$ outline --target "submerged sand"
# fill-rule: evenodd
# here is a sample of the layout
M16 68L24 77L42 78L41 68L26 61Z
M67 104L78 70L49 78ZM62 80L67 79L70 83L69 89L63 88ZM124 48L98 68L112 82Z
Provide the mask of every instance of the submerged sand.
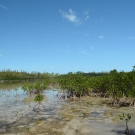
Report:
M126 107L118 108L112 107L107 105L108 99L95 98L89 97L85 97L78 101L60 102L43 102L43 104L46 108L46 110L40 112L40 114L32 110L33 106L37 103L31 102L29 102L29 104L24 103L26 104L11 106L7 106L0 110L0 118L4 118L4 121L0 123L0 134L7 135L61 135L124 135L125 129L125 125L124 121L119 120L119 115L123 113L129 113L132 117L131 121L129 123L129 128L132 134L133 135L135 135L135 110L132 108Z

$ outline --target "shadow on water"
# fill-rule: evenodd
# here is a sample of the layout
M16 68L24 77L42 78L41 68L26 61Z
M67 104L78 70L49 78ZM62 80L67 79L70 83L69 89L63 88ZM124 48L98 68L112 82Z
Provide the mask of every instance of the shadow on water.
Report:
M121 130L118 128L125 128L123 127L116 127L119 129L110 131L116 133L116 135L126 135L125 132L125 130ZM133 135L135 135L135 129L130 128L132 129L130 129L130 134Z

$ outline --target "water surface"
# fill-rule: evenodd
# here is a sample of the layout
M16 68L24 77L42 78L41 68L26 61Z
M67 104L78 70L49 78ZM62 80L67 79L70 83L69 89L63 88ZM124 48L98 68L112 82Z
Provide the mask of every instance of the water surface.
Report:
M134 135L135 119L135 109L128 107L123 107L119 108L108 106L109 99L105 98L88 97L84 97L80 100L76 101L59 101L56 96L59 90L57 89L49 89L44 91L45 98L42 104L46 108L39 112L34 111L33 108L36 104L34 101L34 95L29 95L21 89L21 86L13 88L9 89L0 89L0 134L5 134L9 135L18 134L23 135L27 134L36 135L40 134L45 135L90 135L88 134L94 135L98 134L105 135L118 135L119 133L124 134L125 127L125 123L119 120L119 116L123 113L129 113L132 117L131 122L130 120L129 127Z

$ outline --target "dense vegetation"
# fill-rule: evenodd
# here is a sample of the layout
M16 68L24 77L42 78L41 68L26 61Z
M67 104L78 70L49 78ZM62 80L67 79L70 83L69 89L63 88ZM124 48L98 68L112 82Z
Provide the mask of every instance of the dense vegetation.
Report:
M13 71L9 69L8 70L4 70L0 71L0 80L20 80L35 79L43 79L52 77L57 76L59 75L57 74L55 74L51 73L51 74L47 72L42 73L38 72L31 72L31 73L23 71L20 72L16 70L14 71Z
M55 74L43 73L35 72L29 73L25 72L11 71L9 70L0 72L0 79L6 80L15 79L34 79L32 78L39 79L45 79L40 82L37 82L33 84L24 84L23 89L30 93L35 93L39 94L43 92L43 91L49 84L53 85L57 83L61 89L73 96L78 97L84 96L84 95L100 97L108 97L111 99L111 103L114 105L124 105L127 101L130 102L130 106L134 106L135 108L135 67L134 65L132 71L128 72L124 72L124 71L119 72L115 69L107 73L107 72L96 73L94 72L88 73L78 72L74 73L70 72L71 73L61 75Z
M82 73L81 72L73 73L72 72L65 75L61 75L58 80L58 82L60 86L62 89L70 91L71 93L75 93L76 96L89 95L94 95L98 97L108 97L110 98L113 105L122 105L128 100L130 100L130 105L135 107L135 67L132 68L134 69L130 72L122 72L124 71L119 72L116 70L115 69L111 71L107 74L98 76L89 76Z

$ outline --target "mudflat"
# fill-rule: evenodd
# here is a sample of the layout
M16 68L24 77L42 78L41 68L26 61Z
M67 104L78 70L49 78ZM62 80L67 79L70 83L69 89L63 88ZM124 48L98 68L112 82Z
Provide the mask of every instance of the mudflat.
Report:
M123 107L119 108L111 107L106 104L107 100L108 99L95 98L89 97L85 97L78 101L58 102L43 102L43 104L46 108L47 109L39 112L37 112L33 111L33 108L36 103L32 102L29 102L29 104L16 105L12 106L9 107L8 105L4 107L4 108L0 110L0 117L5 119L4 120L1 124L0 134L7 135L16 135L14 134L21 135L99 135L97 134L104 135L124 135L126 127L124 121L119 120L119 116L123 113L129 113L132 117L131 121L129 123L129 128L132 135L135 135L135 111L133 108L127 107Z

